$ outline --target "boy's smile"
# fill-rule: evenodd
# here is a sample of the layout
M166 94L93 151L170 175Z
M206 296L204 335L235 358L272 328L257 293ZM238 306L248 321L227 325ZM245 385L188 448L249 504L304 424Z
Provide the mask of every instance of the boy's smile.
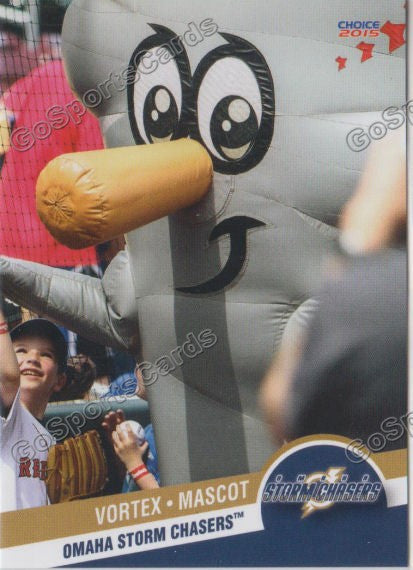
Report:
M22 390L28 389L37 389L48 394L54 392L59 385L59 377L57 357L52 342L44 338L32 336L22 336L13 344L20 369L20 385Z

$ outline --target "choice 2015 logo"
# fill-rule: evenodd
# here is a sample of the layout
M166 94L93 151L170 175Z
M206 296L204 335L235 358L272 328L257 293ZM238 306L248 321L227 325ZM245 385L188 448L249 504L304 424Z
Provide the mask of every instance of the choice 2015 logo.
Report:
M371 20L342 20L338 22L339 37L351 37L355 38L362 37L369 37L367 38L378 37L380 34L380 22Z

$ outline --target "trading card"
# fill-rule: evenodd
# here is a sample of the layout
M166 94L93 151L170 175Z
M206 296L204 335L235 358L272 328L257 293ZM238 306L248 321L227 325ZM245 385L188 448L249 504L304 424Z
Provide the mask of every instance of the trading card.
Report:
M407 4L404 0L69 0L0 0L0 254L1 554L3 567L404 566L408 564L407 442L412 426L407 400L407 273L406 128L412 120L406 80Z

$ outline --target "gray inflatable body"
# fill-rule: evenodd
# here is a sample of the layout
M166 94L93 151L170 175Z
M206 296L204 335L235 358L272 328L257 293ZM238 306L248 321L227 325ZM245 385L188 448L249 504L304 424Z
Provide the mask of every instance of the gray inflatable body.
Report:
M1 259L5 293L9 297L95 340L130 351L144 362L143 371L149 381L149 402L156 436L163 484L173 484L259 470L274 450L256 401L260 382L287 329L307 318L313 307L310 296L323 270L323 257L335 248L337 215L357 184L366 153L350 149L345 139L350 130L381 120L381 111L392 105L402 106L404 90L404 47L389 55L389 37L384 34L365 42L375 43L374 56L361 64L360 38L338 38L338 20L404 21L405 13L399 4L379 1L293 0L193 0L176 3L159 0L72 0L64 25L64 59L69 78L78 95L92 103L91 90L110 92L95 107L107 147L126 146L188 136L197 138L209 151L214 163L213 186L206 197L193 207L126 234L127 248L112 261L102 281L16 260ZM164 61L154 68L153 50L172 41L177 47L175 60L162 50ZM126 89L118 78L113 86L113 73L135 74L141 69L141 78ZM348 58L339 72L338 58ZM159 125L159 112L165 120Z

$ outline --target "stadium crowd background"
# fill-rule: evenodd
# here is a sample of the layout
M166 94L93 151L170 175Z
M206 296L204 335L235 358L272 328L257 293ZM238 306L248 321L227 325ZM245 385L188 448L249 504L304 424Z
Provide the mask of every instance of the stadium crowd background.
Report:
M345 211L338 275L353 275L353 281L344 281L336 291L331 284L324 299L328 323L336 334L348 333L348 339L332 342L334 349L341 346L341 353L326 354L326 338L318 338L319 327L313 326L308 340L280 352L264 382L262 404L276 443L314 433L337 433L367 440L382 420L392 416L399 417L406 411L406 315L405 270L406 208L405 161L400 141L387 138L382 153L376 156L363 179L358 193ZM113 257L125 245L122 237L98 247L73 252L54 241L41 224L34 205L35 182L42 168L54 157L65 152L103 148L103 144L96 119L88 113L79 115L74 104L75 99L64 77L60 47L60 31L65 10L71 0L0 0L0 244L0 255L7 255L100 277ZM127 395L138 398L134 372L135 362L129 356L95 344L64 330L69 346L69 381L65 390L59 393L59 400L91 400L122 393L122 387L127 386ZM55 105L72 112L70 121L44 134L38 124L50 116L49 112ZM7 316L11 327L34 316L24 308L7 303ZM376 263L376 253L395 245L397 250L390 255L399 259L396 273L388 261ZM357 322L351 310L359 306L367 311L358 331L342 324ZM355 284L367 282L377 297L370 295L367 303ZM382 311L396 297L391 289L394 279L399 293L394 311L387 314ZM365 333L359 342L357 360L349 349L360 332ZM27 129L34 137L12 138L17 129ZM332 299L335 307L340 299L335 321L330 319L331 311L327 302ZM356 381L348 382L349 364L354 366ZM393 445L406 447L406 433ZM320 354L327 355L324 370L320 365ZM308 381L311 363L314 368L312 382ZM371 373L373 363L383 374ZM361 258L354 266L350 262L352 257ZM13 140L28 145L21 149ZM374 326L372 331L365 324L371 321ZM23 14L30 15L31 21L25 21ZM348 273L348 266L353 266L354 274ZM11 141L5 136L9 130L12 136Z
M0 254L100 277L113 257L124 245L123 237L97 247L75 251L58 244L45 229L37 214L35 206L35 186L37 178L43 167L57 155L67 152L101 149L103 145L97 119L88 111L81 109L65 78L61 56L61 30L64 14L71 0L0 0ZM94 399L111 392L110 385L114 380L119 394L119 385L131 379L137 384L133 372L135 363L129 355L115 352L110 348L97 345L65 329L69 347L69 371L79 382L68 382L68 387L59 396L59 400ZM33 317L25 308L6 303L6 309L10 327Z

